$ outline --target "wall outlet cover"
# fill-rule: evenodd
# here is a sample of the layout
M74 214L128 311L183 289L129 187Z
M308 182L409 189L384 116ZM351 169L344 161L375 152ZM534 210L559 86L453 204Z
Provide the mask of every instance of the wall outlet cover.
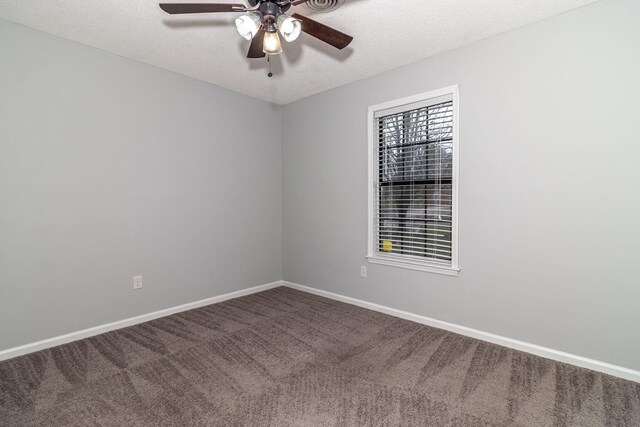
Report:
M142 276L134 276L133 281L133 289L140 289L143 287L142 282Z
M360 272L360 276L363 278L366 278L367 276L367 267L365 266L361 266Z

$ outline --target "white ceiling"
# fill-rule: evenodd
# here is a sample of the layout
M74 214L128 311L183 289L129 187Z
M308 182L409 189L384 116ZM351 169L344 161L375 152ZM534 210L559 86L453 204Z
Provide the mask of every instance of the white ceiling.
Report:
M284 104L453 49L596 1L592 0L346 0L343 6L331 13L314 13L303 5L290 9L352 35L355 40L345 50L339 51L305 34L293 43L283 42L284 53L272 59L274 77L268 79L266 60L250 60L245 57L249 43L238 35L233 24L236 13L185 15L168 15L159 8L157 0L0 0L0 17L55 35L163 68L277 104ZM218 2L239 3L243 0L213 0ZM187 0L186 2L206 2L206 0Z

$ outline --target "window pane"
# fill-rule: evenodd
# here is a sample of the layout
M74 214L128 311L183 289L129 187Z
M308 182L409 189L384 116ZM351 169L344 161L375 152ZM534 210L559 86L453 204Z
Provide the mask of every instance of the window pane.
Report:
M378 252L427 258L437 261L451 261L452 245L452 232L453 116L452 101L436 105L379 118L378 123L378 193L377 230Z

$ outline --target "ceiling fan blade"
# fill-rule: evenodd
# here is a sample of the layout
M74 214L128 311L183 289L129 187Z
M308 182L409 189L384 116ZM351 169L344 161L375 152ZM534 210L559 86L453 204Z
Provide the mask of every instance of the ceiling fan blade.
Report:
M266 56L263 50L263 46L265 30L263 25L253 38L248 52L247 57L253 59L262 58Z
M294 6L308 2L310 0L293 0L289 3L293 6Z
M160 3L159 5L161 9L170 14L182 14L201 13L224 12L241 12L247 10L243 4L213 3Z
M301 21L302 23L302 31L310 35L339 49L343 49L349 45L353 39L353 37L306 17L296 13L293 13L292 17Z

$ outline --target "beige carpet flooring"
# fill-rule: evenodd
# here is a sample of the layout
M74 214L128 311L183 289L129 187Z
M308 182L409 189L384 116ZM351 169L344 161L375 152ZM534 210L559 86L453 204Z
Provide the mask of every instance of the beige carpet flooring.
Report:
M277 288L67 344L0 363L0 426L549 426L640 426L640 384L589 371L287 288Z

